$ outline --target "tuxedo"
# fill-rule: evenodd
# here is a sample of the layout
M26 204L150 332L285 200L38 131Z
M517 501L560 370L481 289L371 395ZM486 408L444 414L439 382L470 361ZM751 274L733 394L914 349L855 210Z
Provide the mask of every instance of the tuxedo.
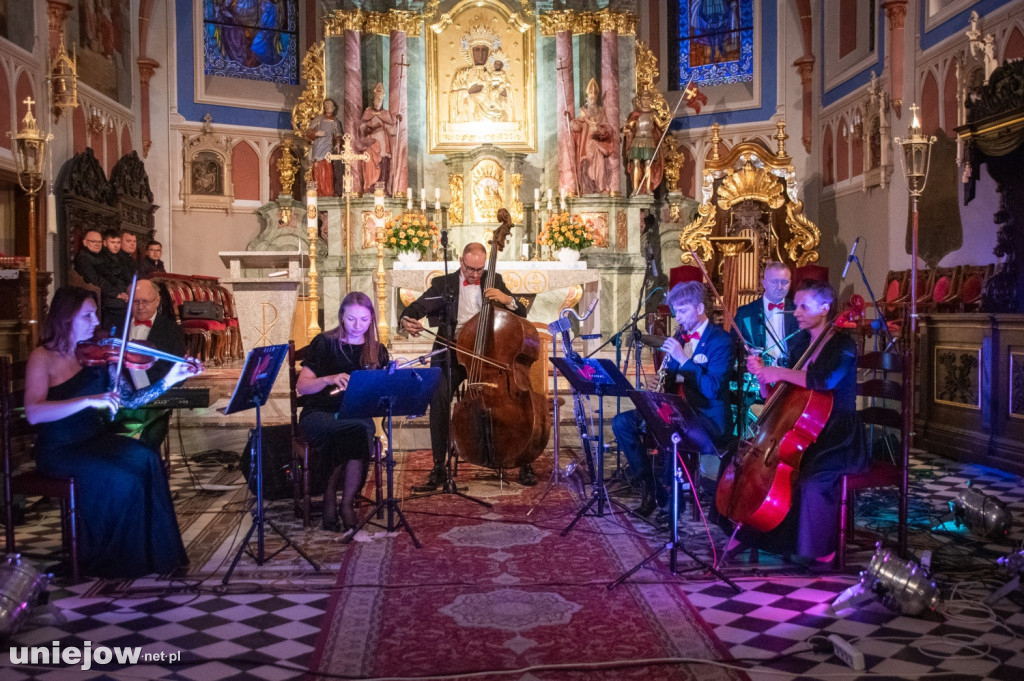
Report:
M144 409L133 409L121 408L117 414L117 420L122 423L145 423L141 430L139 440L158 452L169 430L170 410ZM157 350L180 357L184 356L186 347L184 335L179 326L173 319L158 312L152 319L152 325L145 340ZM149 384L155 383L164 377L173 365L170 361L160 360L145 372Z
M684 354L689 356L681 363L670 357L665 366L666 376L665 391L681 394L700 419L700 425L711 439L699 441L691 440L683 446L698 449L701 455L716 456L719 450L732 435L732 420L730 384L734 363L734 344L729 334L711 322L705 322L690 355L684 343ZM641 506L649 499L663 506L668 502L673 472L673 462L671 456L662 456L656 468L647 453L644 441L645 426L639 411L629 409L613 417L612 428L619 447L629 464L632 483L641 489L644 499Z
M800 330L794 314L795 306L792 300L788 298L784 298L784 334L783 338L775 338L773 334L768 334L765 313L765 300L763 296L738 308L734 318L735 323L732 333L737 340L741 337L752 348L766 349L779 341L783 341L786 352L782 352L784 359L779 365L789 367L800 357L793 352L794 347L799 344L798 339L792 335Z
M430 322L438 325L437 337L433 345L434 350L446 347L451 327L449 320L457 320L463 289L469 289L460 280L461 268L452 273L435 277L426 291L415 301L405 308L400 317L406 317L416 320L428 317ZM454 349L449 349L448 353L440 353L431 357L431 366L442 366L450 359L451 363L451 385L441 384L432 397L429 414L432 449L435 469L443 467L447 452L450 404L456 388L466 377L465 368L458 363ZM494 288L512 297L500 274L495 273ZM518 303L514 310L508 310L522 317L526 317L526 309ZM445 289L452 294L452 300L445 315ZM486 271L479 284L481 298L486 305L483 297L484 281L487 276Z

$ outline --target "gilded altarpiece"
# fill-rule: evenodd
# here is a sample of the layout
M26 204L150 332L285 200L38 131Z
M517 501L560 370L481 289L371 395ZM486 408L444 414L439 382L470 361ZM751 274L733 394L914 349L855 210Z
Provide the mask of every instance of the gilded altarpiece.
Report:
M490 0L465 0L455 6L426 31L426 59L428 130L428 149L431 154L471 149L483 144L493 144L513 152L533 152L537 149L534 46L535 42L533 23L510 11L504 4Z

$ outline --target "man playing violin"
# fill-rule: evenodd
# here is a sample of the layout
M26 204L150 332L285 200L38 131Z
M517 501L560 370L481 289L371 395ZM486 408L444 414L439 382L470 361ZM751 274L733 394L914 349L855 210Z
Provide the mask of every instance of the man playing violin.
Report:
M784 382L817 391L831 391L833 402L831 412L818 438L803 453L790 511L778 527L759 537L754 530L744 527L727 548L726 557L730 557L742 549L743 544L757 540L759 547L785 554L790 554L809 563L813 571L826 572L831 569L837 542L837 522L840 500L840 480L843 474L859 471L866 462L856 409L857 349L855 341L848 335L832 328L830 314L835 304L835 292L828 283L808 280L800 284L795 295L795 317L801 329L808 332L812 349L826 331L831 334L801 369L767 365L757 356L748 356L747 367L758 379L765 397L769 386Z
M136 285L129 330L129 341L144 341L157 350L176 356L184 356L186 347L184 335L175 320L160 311L160 294L156 285L150 280L139 280ZM137 409L121 409L118 413L117 420L122 423L144 423L140 433L140 441L158 451L169 429L171 410ZM158 360L149 370L133 369L126 370L135 389L142 389L162 379L172 367L172 363L165 360Z
M453 338L457 339L464 324L479 313L485 300L503 305L518 316L526 317L526 310L518 304L499 274L495 273L494 287L485 289L483 285L488 254L482 243L469 243L464 247L458 270L448 275L435 277L426 291L403 311L399 321L403 329L417 337L425 328L419 320L426 315L441 317L433 350L449 346L448 321L443 314L445 290L449 291L453 299L448 315L456 320ZM442 366L445 361L451 361L451 390L446 390L443 382L434 395L430 404L429 418L433 459L433 467L425 483L419 489L432 490L443 484L446 478L445 462L449 444L449 417L451 401L457 388L466 379L466 369L457 361L454 349L431 358L431 366ZM531 466L525 463L520 469L519 482L525 485L535 485L537 480Z
M709 320L706 314L706 289L702 282L685 282L675 285L668 294L667 301L678 324L677 337L667 338L661 348L668 356L664 369L666 373L665 390L683 395L697 414L710 441L702 444L701 456L717 456L716 448L731 436L732 419L730 406L729 383L734 361L733 341L727 333ZM644 424L638 411L630 410L619 414L613 419L612 428L620 448L629 463L635 483L641 488L641 502L635 512L646 517L658 506L665 507L670 497L673 463L668 457L660 457L654 467L645 450L643 438ZM699 446L691 441L690 448Z

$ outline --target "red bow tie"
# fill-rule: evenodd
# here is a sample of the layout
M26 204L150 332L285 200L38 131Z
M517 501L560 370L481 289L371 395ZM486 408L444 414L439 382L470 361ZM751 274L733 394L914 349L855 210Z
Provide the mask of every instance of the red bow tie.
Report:
M699 340L700 336L699 332L693 332L692 334L688 334L684 333L681 337L681 341L684 345L688 343L692 340Z
M152 320L140 320L136 319L138 320L134 320L134 325L140 326L144 326L152 328Z
M463 286L469 286L473 285L470 281L466 280L463 280Z
M769 302L767 305L769 313L770 312L777 309L784 311L785 307L785 303L773 303Z

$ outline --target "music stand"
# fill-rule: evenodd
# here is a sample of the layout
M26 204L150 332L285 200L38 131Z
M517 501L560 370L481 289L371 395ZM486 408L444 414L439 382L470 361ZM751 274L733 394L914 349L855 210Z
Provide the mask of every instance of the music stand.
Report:
M394 466L392 426L393 415L422 415L427 409L442 376L442 370L436 367L398 370L359 370L352 373L337 415L337 419L387 417L386 485L387 489L386 497L380 501L342 542L346 544L352 540L357 532L381 510L387 509L387 531L392 532L402 527L407 531L415 547L422 548L394 496L393 475ZM394 518L396 513L400 521L396 524Z
M683 397L675 394L646 391L630 391L629 396L647 425L647 430L661 451L666 452L671 451L673 463L673 473L671 523L671 540L663 545L606 587L611 590L658 556L665 550L669 550L669 569L674 574L678 574L677 552L682 551L701 567L712 573L739 593L741 589L716 568L698 557L681 545L679 538L679 490L683 482L683 474L680 463L678 446L685 436L690 447L699 452L712 443L711 438L700 424L699 418ZM691 492L695 503L699 504L697 485L691 483Z
M288 344L256 347L249 351L246 361L228 405L222 410L225 415L256 408L256 421L253 440L254 455L251 460L255 468L256 490L256 507L253 512L253 521L222 581L226 586L244 551L249 552L259 566L291 546L319 573L321 567L270 520L266 519L263 498L263 462L261 408L267 401L281 366L288 352ZM264 523L268 524L286 543L270 556L265 556ZM257 550L254 555L249 548L249 543L254 531L257 535Z
M565 536L584 515L596 504L596 517L604 517L606 503L609 508L615 503L627 512L632 512L626 505L610 498L604 480L604 450L603 397L627 395L633 388L611 360L590 358L552 357L552 364L569 382L573 389L582 395L598 395L598 435L595 478L592 485L591 497L560 535Z

